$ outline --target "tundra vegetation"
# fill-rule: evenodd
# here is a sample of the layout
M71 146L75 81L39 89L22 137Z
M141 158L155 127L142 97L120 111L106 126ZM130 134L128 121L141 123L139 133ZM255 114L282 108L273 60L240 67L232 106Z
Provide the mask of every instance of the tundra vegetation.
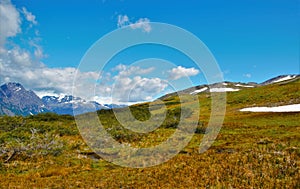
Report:
M227 109L223 126L217 138L211 147L205 152L201 154L198 152L200 143L206 130L210 115L210 106L211 102L210 93L201 93L197 95L200 103L200 115L194 115L193 104L199 102L188 100L180 104L177 96L169 96L163 100L167 108L166 118L159 128L146 134L136 133L125 128L118 122L112 110L101 110L97 112L99 118L108 132L119 142L137 147L148 147L156 145L170 137L176 129L180 119L180 112L184 109L186 113L182 119L186 119L186 124L193 122L198 124L194 136L187 146L177 155L169 161L153 167L143 168L126 168L118 166L104 160L93 152L82 139L72 116L47 113L24 117L12 117L4 116L0 117L0 188L279 188L300 188L300 113L261 113L239 112L240 108L255 106L275 106L296 103L300 103L300 79L284 84L275 84L246 89L236 92L228 92L227 97ZM148 103L130 106L130 110L136 119L142 121L148 120L151 116L160 116L161 112L159 107L150 112ZM189 100L189 94L184 97ZM126 120L134 124L133 120ZM116 110L122 112L122 109Z

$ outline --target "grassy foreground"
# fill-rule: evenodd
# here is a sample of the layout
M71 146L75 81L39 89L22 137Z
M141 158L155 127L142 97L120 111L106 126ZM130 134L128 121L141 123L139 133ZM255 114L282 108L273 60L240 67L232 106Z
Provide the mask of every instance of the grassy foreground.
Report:
M48 114L25 117L0 117L0 188L300 188L300 113L260 113L238 112L240 108L244 107L266 105L279 105L295 103L300 103L300 82L298 80L284 85L278 84L239 91L227 94L227 110L223 126L213 146L203 153L199 154L199 145L204 134L210 115L210 97L209 93L198 94L201 108L199 121L197 115L193 115L193 101L186 101L182 106L189 109L185 118L188 122L199 122L196 132L189 144L177 155L167 162L157 166L146 168L124 168L108 162L95 155L82 139L79 133L73 117ZM154 131L147 134L138 134L124 128L117 121L111 111L107 110L98 111L99 117L107 130L117 141L139 147L146 147L153 146L167 139L176 129L181 109L178 97L174 96L164 100L168 110L167 117L160 127ZM131 107L131 111L137 119L142 121L149 119L148 103ZM156 109L153 116L160 116L160 109ZM131 119L127 121L135 124Z

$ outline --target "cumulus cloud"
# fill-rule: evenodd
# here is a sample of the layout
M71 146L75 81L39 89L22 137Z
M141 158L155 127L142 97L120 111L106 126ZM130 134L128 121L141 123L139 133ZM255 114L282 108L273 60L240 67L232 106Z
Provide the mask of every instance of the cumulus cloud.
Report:
M78 81L82 84L77 86L84 88L84 87L88 87L88 83L92 80L97 80L99 74L95 72L81 72L76 69L71 67L63 68L47 68L44 64L37 62L32 61L31 55L27 52L20 49L14 49L5 56L2 55L0 60L1 70L1 82L20 82L26 87L31 89L35 91L49 91L50 94L56 94L58 95L62 93L67 94L72 94L72 90L73 82L75 74L77 74ZM91 88L94 84L89 84Z
M7 82L20 82L27 88L34 90L40 95L51 94L72 94L73 79L76 73L81 83L79 86L86 87L92 87L91 80L96 80L98 77L98 73L90 72L81 72L74 68L49 68L41 62L41 58L45 57L43 49L39 44L40 39L38 37L34 37L28 41L26 38L22 39L25 43L25 45L21 47L13 42L13 40L9 40L10 45L6 46L8 39L20 37L18 34L22 35L22 24L20 16L20 13L23 13L26 19L22 21L36 25L37 23L35 16L24 8L19 12L13 4L8 0L0 0L0 25L6 27L0 27L0 84Z
M47 95L52 95L57 96L63 94L71 94L75 87L76 95L87 100L98 100L104 103L108 103L112 102L117 103L126 103L151 100L162 92L168 85L167 81L156 77L150 78L143 75L151 73L154 69L153 67L146 68L142 68L138 66L128 66L120 64L113 69L113 75L107 72L98 73L94 72L82 72L76 68L71 67L63 68L50 68L41 62L45 57L42 46L38 44L41 40L38 36L37 24L36 17L30 12L26 8L18 9L12 4L10 0L0 0L0 25L6 27L0 27L0 84L7 82L19 82L29 89L33 90L41 97ZM125 15L118 18L118 27L123 27L128 24L133 29L142 29L147 32L151 32L151 26L149 25L149 20L145 18L133 23L131 23L128 17ZM26 33L32 31L35 35L30 40L25 37L23 38L22 28L26 29ZM14 38L26 42L21 46L14 43ZM87 94L87 91L95 91L95 94ZM73 81L76 76L76 86L73 86ZM23 23L26 25L30 24L29 28L24 27ZM21 15L26 19L20 19Z
M150 24L150 20L147 18L141 18L135 22L131 22L128 17L127 15L119 15L118 17L118 21L117 25L119 28L130 25L130 28L135 29L141 29L146 32L149 33L152 29L151 25Z
M152 100L155 96L161 93L168 85L166 81L156 77L154 78L142 77L145 75L150 73L154 71L154 67L144 68L137 66L128 66L120 64L111 70L117 71L117 74L111 78L111 85L104 85L102 84L95 90L99 93L95 96L101 96L102 98L106 96L112 96L114 103L119 102L136 102Z
M21 22L20 15L15 6L11 4L10 0L0 0L0 45L0 49L4 47L3 46L5 43L7 38L16 36L21 30L20 26Z
M122 102L128 102L145 101L152 100L155 96L159 94L168 86L167 82L159 78L144 78L140 76L136 76L132 78L128 77L117 77L112 87L112 96Z
M27 87L31 87L35 85L33 80L39 80L38 74L40 70L46 68L44 64L40 62L40 58L44 57L42 49L38 44L36 38L34 38L29 41L25 39L21 39L27 43L27 47L22 48L11 40L15 37L20 37L16 34L22 34L22 24L20 14L15 6L8 0L0 0L0 25L6 27L0 27L0 66L1 67L0 74L0 82L7 82L14 81L24 83L28 82ZM9 47L4 45L9 42ZM26 13L29 14L29 12Z
M169 78L172 80L176 80L181 78L184 77L194 76L198 74L199 72L199 70L194 68L186 68L181 66L177 66L179 67L173 68L173 69L168 71L169 75Z
M137 66L131 66L129 67L125 65L121 64L118 65L114 68L113 69L114 71L118 71L119 73L117 77L124 76L122 77L127 76L129 76L134 74L137 75L142 75L147 74L151 72L156 68L152 67L151 67L144 69Z
M152 29L150 24L150 20L146 18L140 18L139 20L134 23L131 23L130 26L132 29L141 29L146 32L149 33Z

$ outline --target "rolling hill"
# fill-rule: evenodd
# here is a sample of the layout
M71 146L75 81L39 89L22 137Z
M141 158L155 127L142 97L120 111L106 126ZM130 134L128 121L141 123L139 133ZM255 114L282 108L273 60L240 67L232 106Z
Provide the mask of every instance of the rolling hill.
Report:
M179 121L183 119L185 128L196 123L195 132L186 146L175 156L168 161L152 167L138 168L122 167L105 160L103 154L96 154L82 138L82 132L90 132L93 128L79 128L73 117L66 115L44 114L32 115L27 117L17 116L13 117L5 116L0 117L0 175L1 187L42 188L67 188L71 186L82 188L300 188L300 140L300 112L241 112L241 108L261 106L276 106L300 103L300 77L289 80L251 87L244 87L235 85L252 85L226 82L215 86L237 88L241 90L226 93L226 113L222 127L211 147L203 153L199 153L199 146L203 138L213 130L208 129L211 111L211 97L218 92L203 91L202 86L186 90L179 96L183 99L180 103L178 94L170 94L150 103L138 104L128 107L134 118L127 118L128 109L124 108L115 110L124 122L120 123L112 110L99 110L96 115L112 138L122 145L134 147L139 149L153 147L167 140L176 132L183 132L177 128ZM145 133L135 132L126 128L128 126L136 130L142 127L155 126L153 131ZM106 156L117 157L120 152L112 147L106 151ZM166 110L166 115L163 122L157 126L156 118L161 118L164 107L160 104L165 104ZM147 162L156 161L165 156L148 155ZM96 113L86 113L78 116L89 118ZM183 109L186 113L183 118L179 115ZM141 157L133 156L133 160L138 162ZM200 113L194 109L199 102ZM85 122L86 126L90 125L91 119ZM99 139L93 142L102 144ZM202 90L194 94L195 90ZM91 133L91 137L97 136Z

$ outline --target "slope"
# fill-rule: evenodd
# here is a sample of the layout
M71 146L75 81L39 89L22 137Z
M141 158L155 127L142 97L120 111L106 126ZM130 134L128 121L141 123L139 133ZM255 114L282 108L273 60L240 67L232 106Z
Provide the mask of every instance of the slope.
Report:
M227 110L223 126L212 147L202 154L198 152L200 142L207 131L206 127L209 120L211 97L211 93L200 93L196 95L185 94L182 105L176 95L167 97L163 101L168 110L166 119L160 127L153 131L145 134L133 132L125 128L118 121L111 110L98 110L98 115L108 132L121 144L139 147L147 147L154 146L168 139L176 130L181 106L192 111L185 116L186 123L198 122L198 126L192 139L186 147L177 155L168 162L152 167L136 169L120 167L106 161L92 152L81 138L72 117L57 116L52 114L26 117L0 117L0 139L1 143L0 156L0 179L2 187L43 188L66 188L70 186L75 186L81 188L140 188L144 187L157 188L292 188L299 188L300 146L299 140L300 136L300 113L262 113L240 112L240 108L255 106L275 106L284 104L299 103L299 90L300 84L299 79L286 83L276 83L269 85L227 93ZM148 103L131 106L130 110L136 118L141 121L149 120L151 116L160 116L162 111L161 101L155 101L152 106ZM200 100L200 116L194 115L195 97ZM126 120L133 125L139 125L133 120ZM126 109L118 109L122 116ZM9 159L15 148L16 154ZM47 143L51 145L38 145ZM47 146L49 151L44 151Z

